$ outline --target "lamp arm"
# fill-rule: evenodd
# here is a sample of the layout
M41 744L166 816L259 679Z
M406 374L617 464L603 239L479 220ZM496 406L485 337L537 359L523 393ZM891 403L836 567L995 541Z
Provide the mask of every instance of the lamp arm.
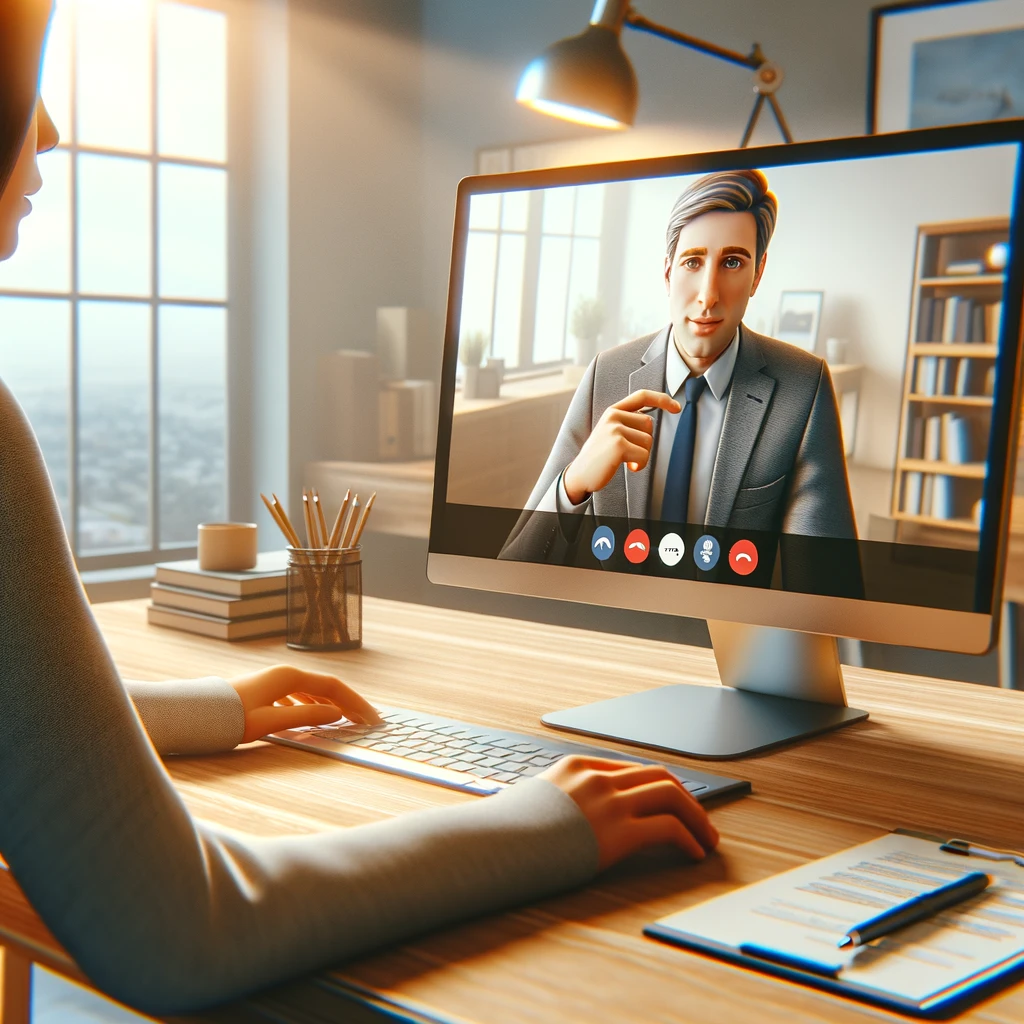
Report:
M751 54L746 55L677 31L651 21L631 8L625 13L624 23L635 30L644 31L681 45L735 64L756 70L766 60L756 45Z

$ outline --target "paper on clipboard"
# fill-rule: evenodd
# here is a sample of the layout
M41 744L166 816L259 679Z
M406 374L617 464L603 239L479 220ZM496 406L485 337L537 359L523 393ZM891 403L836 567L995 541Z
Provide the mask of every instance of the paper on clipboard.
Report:
M1013 865L982 865L994 883L978 896L863 947L844 952L836 944L849 928L907 899L980 868L968 858L944 852L927 839L891 834L735 891L656 922L649 934L722 954L755 944L821 968L816 973L837 978L839 986L851 992L911 1004L925 1010L952 999L1024 961L1024 869Z

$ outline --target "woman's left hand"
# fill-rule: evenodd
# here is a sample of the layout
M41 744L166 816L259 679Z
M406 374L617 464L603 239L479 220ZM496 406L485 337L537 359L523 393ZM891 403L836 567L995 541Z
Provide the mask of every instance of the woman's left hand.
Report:
M277 731L305 726L327 724L344 717L358 724L374 725L383 722L378 713L365 699L335 676L281 664L227 680L241 698L245 715L245 727L242 742L247 743Z

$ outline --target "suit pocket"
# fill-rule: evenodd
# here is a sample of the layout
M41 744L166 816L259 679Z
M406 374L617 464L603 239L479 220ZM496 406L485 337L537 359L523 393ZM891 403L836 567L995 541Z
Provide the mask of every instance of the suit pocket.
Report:
M733 506L734 510L754 508L777 501L783 494L787 480L785 475L767 484L755 487L740 488L737 492L736 499Z

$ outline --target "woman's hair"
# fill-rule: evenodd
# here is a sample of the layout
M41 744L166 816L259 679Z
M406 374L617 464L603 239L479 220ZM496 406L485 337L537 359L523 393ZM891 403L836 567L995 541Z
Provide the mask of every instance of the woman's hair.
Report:
M49 18L50 4L47 0L0 0L0 195L4 190L19 156L36 105L42 48Z
M674 259L680 232L684 226L703 214L719 210L733 212L751 212L755 219L757 232L756 249L756 264L760 261L767 248L775 226L777 214L777 199L769 189L766 177L760 170L752 169L712 173L701 178L689 186L677 199L670 215L666 233L667 254L670 261Z

